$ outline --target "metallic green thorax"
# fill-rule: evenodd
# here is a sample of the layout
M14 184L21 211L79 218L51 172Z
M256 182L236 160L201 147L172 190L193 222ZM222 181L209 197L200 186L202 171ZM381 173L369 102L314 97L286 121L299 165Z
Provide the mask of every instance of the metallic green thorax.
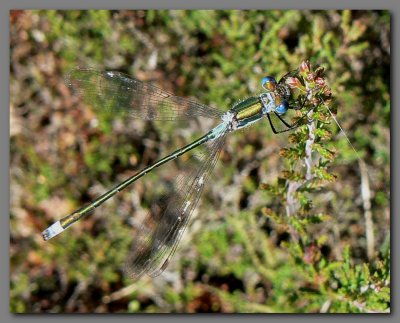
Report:
M259 97L250 97L238 103L231 108L231 112L236 113L236 117L238 121L247 118L260 114L262 109L262 103Z
M263 104L259 96L255 97L251 97L244 100L238 103L229 110L235 115L237 123L237 129L245 127L256 121L257 121L263 117L262 108L263 110Z

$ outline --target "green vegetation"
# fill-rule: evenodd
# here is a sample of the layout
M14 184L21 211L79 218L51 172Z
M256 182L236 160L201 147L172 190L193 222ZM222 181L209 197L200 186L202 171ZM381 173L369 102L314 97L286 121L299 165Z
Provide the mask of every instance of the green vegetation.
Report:
M385 11L11 11L10 16L11 72L10 95L10 137L11 155L10 184L11 244L10 311L19 313L36 312L213 312L312 313L316 312L387 313L390 309L390 13ZM70 93L63 80L69 69L80 66L122 71L143 80L152 82L169 91L225 110L238 100L261 91L260 80L268 74L279 78L306 59L325 68L324 77L334 96L330 105L362 159L361 163L323 104L312 116L314 128L304 126L288 134L274 135L266 121L229 137L212 178L169 266L162 276L152 279L146 276L135 282L123 276L121 266L127 254L132 236L131 222L146 211L159 196L163 173L170 178L179 175L180 161L148 175L98 209L91 217L49 242L43 241L39 233L52 222L93 199L115 184L175 149L197 138L213 125L206 123L145 122L107 113L95 115L89 104L85 105ZM303 166L307 147L312 150L311 167Z

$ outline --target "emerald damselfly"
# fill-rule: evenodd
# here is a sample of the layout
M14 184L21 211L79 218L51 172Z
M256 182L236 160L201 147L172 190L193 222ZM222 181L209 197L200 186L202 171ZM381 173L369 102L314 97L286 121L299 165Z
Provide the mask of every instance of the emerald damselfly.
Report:
M265 91L241 101L224 113L212 107L184 98L173 95L153 85L137 80L119 72L79 68L72 71L67 78L67 83L86 102L101 110L110 110L146 120L183 120L201 117L220 120L220 123L207 133L191 143L177 150L125 180L93 201L59 220L42 232L43 238L48 240L59 234L77 221L90 214L93 210L116 194L156 168L200 146L205 147L204 152L197 156L197 166L190 169L184 177L175 179L174 191L170 195L160 216L155 217L149 212L144 218L135 234L132 248L126 262L125 271L132 277L136 278L145 273L156 277L166 268L180 240L195 207L215 165L224 143L227 134L247 127L267 117L272 130L275 134L296 128L307 120L307 115L313 108L305 108L306 95L302 100L294 100L286 80L297 76L298 70L287 73L277 82L274 77L268 76L263 78L261 84Z

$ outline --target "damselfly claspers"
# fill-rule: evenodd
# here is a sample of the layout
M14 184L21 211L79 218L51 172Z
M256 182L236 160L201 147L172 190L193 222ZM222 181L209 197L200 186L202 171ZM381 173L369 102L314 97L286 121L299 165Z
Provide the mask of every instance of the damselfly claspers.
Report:
M178 244L187 224L220 153L227 134L246 127L267 117L273 133L286 132L304 123L311 108L304 108L305 95L302 103L293 99L290 88L286 82L290 78L296 77L298 70L288 73L277 82L272 76L263 77L261 84L265 91L256 96L250 97L237 103L225 113L206 105L187 99L173 95L154 86L117 72L88 69L75 69L69 74L67 82L81 97L84 101L98 109L105 109L128 114L134 117L149 120L180 120L201 117L219 119L220 123L210 131L198 139L163 158L122 182L87 205L77 210L54 223L42 232L43 238L48 240L59 234L113 196L156 168L180 156L201 145L205 148L205 152L197 157L199 163L182 178L175 180L175 190L170 196L159 216L155 217L149 212L142 222L134 237L133 246L127 259L125 268L128 275L135 278L145 273L155 277L165 269Z

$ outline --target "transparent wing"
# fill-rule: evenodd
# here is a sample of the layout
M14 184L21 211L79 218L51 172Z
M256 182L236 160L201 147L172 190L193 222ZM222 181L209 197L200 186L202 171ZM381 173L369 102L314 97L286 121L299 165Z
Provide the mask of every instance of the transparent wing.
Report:
M219 119L222 113L216 109L194 101L173 95L155 86L130 77L120 72L102 71L78 68L72 71L66 78L66 83L82 97L84 102L99 110L107 110L121 114L126 114L138 118L148 120L185 120L190 118L203 117L215 119Z
M226 137L226 133L220 137L199 147L202 151L191 157L185 164L186 172L180 177L175 180L174 189L170 195L162 201L161 211L157 213L157 208L147 214L138 230L136 232L130 253L125 264L125 273L132 278L136 279L145 273L153 277L162 273L168 265L170 259L174 253L185 229L189 221L191 215L199 199L205 185L217 161Z

